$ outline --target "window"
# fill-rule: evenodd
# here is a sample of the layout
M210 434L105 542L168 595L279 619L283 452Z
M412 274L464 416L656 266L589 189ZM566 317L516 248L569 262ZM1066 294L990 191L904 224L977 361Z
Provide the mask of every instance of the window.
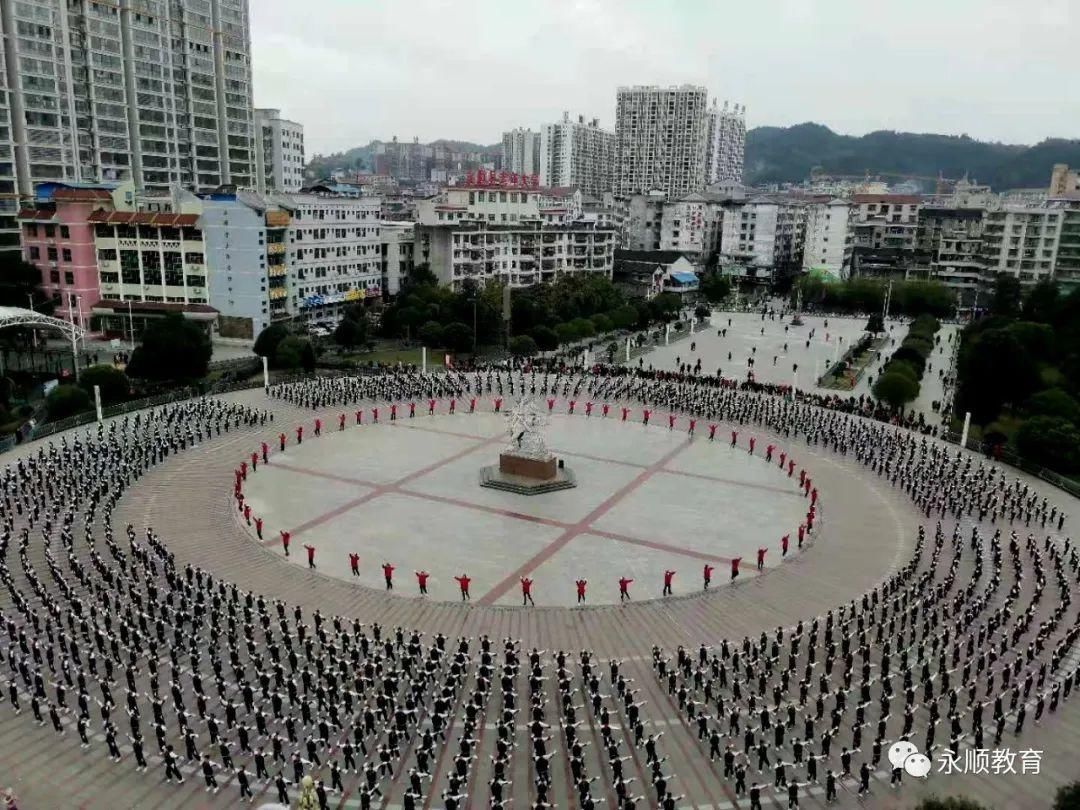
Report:
M59 272L58 270L50 270L50 282L58 285L60 281Z
M65 225L60 225L59 227L60 237L64 239L70 238L70 233L69 226Z
M75 282L74 281L74 276L73 272L67 271L64 275L64 283L69 286L73 286Z
M50 246L47 249L47 260L56 262L58 258L58 252L56 247Z
M40 260L40 251L39 247L35 246L30 246L28 250L30 260Z
M117 257L117 251L114 249L107 249L103 248L98 250L98 261L116 261Z
M37 223L28 223L25 227L26 234L32 237L36 237L38 233Z
M45 227L45 238L54 238L55 234L55 226L51 224L47 224Z
M62 261L70 263L72 260L72 254L70 248L62 248L61 254L62 258Z

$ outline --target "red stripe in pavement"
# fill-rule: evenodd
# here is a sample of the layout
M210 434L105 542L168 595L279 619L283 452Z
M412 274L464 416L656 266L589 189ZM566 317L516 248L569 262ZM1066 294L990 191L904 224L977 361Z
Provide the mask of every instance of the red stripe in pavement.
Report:
M440 429L402 421L396 420L390 423L392 426L425 432L478 440L485 440L493 437L474 434Z
M595 529L590 529L584 533L598 536L633 545L641 546L705 561L725 564L730 562L730 558L698 551L657 541L648 540L622 534Z
M521 577L527 575L579 535L586 532L591 524L611 510L614 506L646 482L689 445L691 441L685 440L641 472L632 480L603 501L580 521L570 526L558 537L547 546L494 586L491 590L478 600L478 604L491 605L518 583Z
M290 534L294 537L303 532L325 523L358 506L382 495L398 491L401 487L438 469L454 462L482 448L503 440L502 435L488 438L417 470L391 483L378 486L366 494L342 504L336 508L303 523L291 530ZM264 541L263 545L268 545L280 539Z
M747 481L743 481L691 472L671 469L666 469L662 472L674 475L687 477L740 487L752 488L787 495L793 495L802 497L802 492L776 486Z
M396 494L451 505L495 515L564 529L569 528L571 524L553 519L476 503L462 499L404 489L399 489Z
M381 485L376 482L328 473L310 468L279 462L275 462L274 467L276 468L343 483L351 484L370 487L377 487Z

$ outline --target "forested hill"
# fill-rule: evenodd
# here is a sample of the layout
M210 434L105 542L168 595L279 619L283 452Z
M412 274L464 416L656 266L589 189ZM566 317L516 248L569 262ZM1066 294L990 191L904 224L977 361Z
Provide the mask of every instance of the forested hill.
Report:
M876 131L860 137L837 134L821 124L806 123L790 127L757 127L747 132L745 163L745 179L748 184L798 182L806 179L815 168L834 175L862 175L867 172L935 177L958 178L966 174L972 180L1002 190L1012 188L1040 188L1048 185L1052 166L1058 162L1080 167L1080 140L1048 139L1033 146L1014 145L979 141L968 137L886 131ZM884 177L887 181L900 178Z

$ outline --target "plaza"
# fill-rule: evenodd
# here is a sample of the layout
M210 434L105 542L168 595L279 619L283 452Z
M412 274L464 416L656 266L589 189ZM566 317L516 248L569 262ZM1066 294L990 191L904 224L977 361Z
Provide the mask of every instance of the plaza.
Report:
M795 681L781 704L804 716L790 733L800 737L821 687L831 708L845 665L839 657L830 677L800 649L789 658L787 638L845 610L844 631L867 595L926 577L959 599L958 583L988 583L984 566L995 565L988 539L997 529L1040 538L1018 548L994 574L1005 602L1032 605L1032 632L1060 609L1067 629L1076 617L1059 596L1076 579L1075 556L1063 551L1070 528L1020 519L929 508L883 467L868 466L864 446L839 448L812 432L839 417L854 434L887 442L865 421L800 406L795 419L785 417L781 399L702 389L700 409L727 402L716 416L696 415L654 400L677 391L627 378L573 378L574 414L560 384L546 427L548 446L578 474L578 488L533 498L480 488L477 474L509 441L495 401L514 401L527 380L502 377L460 380L484 391L449 392L445 375L384 384L379 378L297 383L293 391L245 391L214 401L199 419L167 417L175 450L122 484L116 469L108 473L120 556L148 532L155 537L156 575L144 557L140 567L164 589L165 548L174 557L178 582L213 584L240 619L229 588L265 597L265 628L226 646L223 621L183 622L171 650L189 714L198 700L190 681L204 647L213 659L230 647L239 668L221 682L225 699L242 705L243 681L268 676L266 655L280 637L274 608L308 628L317 610L312 656L339 654L352 621L369 640L377 624L384 639L416 631L425 646L444 633L452 650L461 638L473 652L481 637L518 640L523 656L535 647L543 679L538 694L523 670L511 677L523 699L544 695L541 712L560 745L565 734L557 707L563 692L611 711L610 727L585 710L578 737L593 744L579 766L557 758L544 788L559 807L578 806L572 769L586 766L600 794L615 790L603 740L613 733L637 781L652 780L644 749L634 743L635 724L661 739L666 772L679 778L677 807L742 808L750 804L711 757L683 695L715 712L706 692L679 673L674 691L653 660L660 655L674 678L676 654L716 656L725 644L740 652L783 633L776 661L812 673L810 701L802 708ZM24 711L30 697L16 677L21 716L0 705L0 752L11 783L27 807L227 807L236 803L237 773L212 765L218 792L204 790L200 760L179 761L185 784L164 782L162 758L147 739L148 773L134 770L127 741L117 763L102 755L108 736L91 729L87 748L78 746L73 714L59 717L63 737ZM858 774L837 781L839 806L905 807L928 793L965 793L1002 808L1038 807L1074 773L1072 744L1080 726L1071 704L1052 705L1039 732L1011 733L1021 720L1006 702L1010 735L1000 745L1038 754L1041 773L940 774L937 761L948 735L939 728L932 774L891 789L888 759L868 771L869 795L858 796ZM490 695L473 731L460 701L450 707L448 743L470 734L477 760L465 776L478 806L488 806L500 734L518 736L523 746L505 762L503 795L526 807L539 795L529 724L498 720L505 696ZM422 750L416 734L380 784L382 808L403 808ZM16 592L29 593L58 553L29 535L25 558L4 549ZM825 807L825 768L838 769L841 742L862 763L870 756L870 726L860 748L849 740L856 727L844 720L818 782L801 787L801 807ZM246 766L257 806L274 800L276 761L267 780L258 778L231 725L222 737L238 771ZM440 754L433 762L423 807L450 807L456 760ZM367 776L349 771L327 804L340 810L364 807ZM561 649L578 669L583 651L603 675L604 693L590 698L586 679L560 671L554 662ZM794 533L806 519L809 497L797 484L804 470L818 493L816 525L800 551ZM783 806L786 790L773 790L772 765L757 773L752 755L747 775L771 806ZM1020 475L1036 504L1041 497L1072 514L1076 505L1043 483ZM314 743L324 762L302 768L330 785L326 762L338 760L347 729L334 745ZM609 662L632 681L636 705L631 716L607 676ZM880 667L885 616L875 607L865 654ZM1054 644L1061 668L1045 688L1078 665L1075 647ZM63 569L72 577L87 549L80 530ZM910 737L922 751L934 724L916 714ZM466 655L463 693L475 696L482 674ZM901 736L902 692L897 692L885 740ZM796 463L792 474L763 458L769 445ZM472 603L461 604L454 575L472 576ZM1049 573L1049 598L1039 599L1042 579L1021 574L1033 564ZM532 578L536 606L521 607L520 577ZM394 592L385 592L380 565L396 565ZM631 578L632 603L619 604L618 578ZM96 605L112 588L71 591ZM414 572L430 571L427 597L418 596ZM587 603L578 608L573 582L588 579ZM743 557L739 580L729 584L727 560ZM672 596L661 596L664 570L675 570ZM238 503L263 522L262 543ZM37 458L38 446L12 453L12 462ZM700 579L706 563L717 566L708 592ZM768 548L762 575L753 563L757 547ZM60 469L56 478L67 493L77 480ZM727 352L702 334L700 352ZM281 530L291 532L291 555L282 555ZM417 729L437 720L429 701ZM409 398L421 402L414 419L403 415ZM359 554L359 577L351 574L348 554ZM316 568L309 571L304 546L314 547ZM326 636L329 617L340 617L341 628ZM957 474L925 462L944 481ZM230 431L214 413L235 413ZM778 544L787 533L792 547L783 559ZM250 465L265 441L268 461ZM183 754L183 735L170 731L168 737ZM388 402L398 402L398 419L389 422ZM304 734L284 752L303 752ZM147 692L147 672L130 675ZM1036 689L1023 704L1035 716ZM789 777L802 779L802 766L787 766ZM965 719L960 746L972 746ZM217 746L197 745L217 762ZM270 715L271 730L283 734L282 722ZM811 641L824 659L829 646ZM18 609L4 600L5 618Z

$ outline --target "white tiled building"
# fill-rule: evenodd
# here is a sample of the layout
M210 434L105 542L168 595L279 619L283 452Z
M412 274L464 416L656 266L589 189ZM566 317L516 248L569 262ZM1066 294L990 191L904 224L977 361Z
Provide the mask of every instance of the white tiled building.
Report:
M615 190L621 196L661 191L671 200L704 189L708 143L707 92L704 87L683 85L665 88L653 86L619 87L617 95L616 123L617 163Z
M801 266L806 224L806 207L804 203L787 198L757 197L743 202L731 203L725 208L721 228L720 262L731 275L761 283L771 282L776 276L797 272Z
M710 201L701 194L690 194L678 200L665 202L661 215L660 251L676 251L703 263L717 248L722 211L719 205Z
M988 274L1005 273L1017 277L1024 286L1031 286L1039 281L1053 276L1065 210L1059 208L1009 205L987 212L983 227L983 256Z
M826 201L815 201L808 204L806 210L806 223L802 267L804 271L814 270L823 271L836 278L846 278L850 268L853 237L850 218L851 204L845 200L836 198Z
M471 278L482 284L497 280L512 287L523 287L550 281L566 273L601 273L610 278L615 244L615 228L593 220L554 225L544 224L539 203L542 190L483 186L447 188L440 196L419 202L414 262L428 264L441 283L458 289L464 280Z
M36 183L53 180L101 182L131 177L138 187L167 188L170 184L206 189L229 183L251 187L255 173L248 0L117 0L113 2L73 2L69 0L1 0L0 9L11 130L0 142L12 143L18 192L29 197Z
M597 118L586 123L583 116L579 116L576 121L571 121L568 113L564 112L562 122L543 125L541 132L540 159L540 183L546 187L576 186L586 194L596 196L613 189L615 164L615 133L600 128Z
M708 112L708 148L706 178L706 183L710 185L721 183L743 184L745 142L746 138L745 105L736 104L729 108L728 102L724 101L724 107L720 110L714 100L712 108Z
M255 110L256 124L256 188L261 194L269 191L298 192L304 185L305 154L303 126L299 123L283 119L278 109L261 108Z
M502 144L502 170L520 174L539 175L541 170L541 134L525 128L517 128L503 134Z

